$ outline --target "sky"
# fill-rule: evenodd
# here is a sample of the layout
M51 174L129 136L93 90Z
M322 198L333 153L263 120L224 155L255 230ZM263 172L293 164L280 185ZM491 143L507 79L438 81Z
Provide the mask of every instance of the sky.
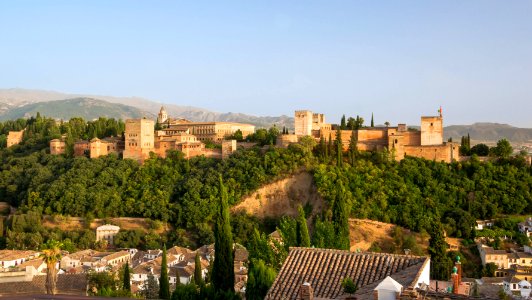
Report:
M238 112L264 116L293 115L294 110L303 109L324 113L328 122L337 123L342 115L364 117L368 124L373 112L376 125L386 122L419 125L421 115L435 115L442 105L445 124L471 124L475 122L497 122L532 128L532 1L451 1L309 1L157 1L96 1L6 1L0 0L0 88L22 88L52 90L69 93L143 97L160 102L200 107L219 112Z

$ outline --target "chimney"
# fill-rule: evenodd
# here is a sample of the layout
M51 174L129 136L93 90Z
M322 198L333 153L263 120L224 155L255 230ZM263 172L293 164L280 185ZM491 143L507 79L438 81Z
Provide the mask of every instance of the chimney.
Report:
M299 298L297 299L304 300L313 300L314 298L313 293L313 289L310 283L306 282L301 285L299 293Z

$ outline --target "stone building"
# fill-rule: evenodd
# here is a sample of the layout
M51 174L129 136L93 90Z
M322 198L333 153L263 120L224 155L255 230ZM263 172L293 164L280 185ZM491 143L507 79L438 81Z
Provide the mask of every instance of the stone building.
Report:
M399 124L395 127L366 127L355 131L349 130L340 130L344 152L348 149L351 136L355 133L357 140L357 149L363 151L376 151L389 150L396 160L401 160L406 156L420 157L431 160L450 162L459 159L459 145L451 142L443 142L443 117L440 110L439 116L421 116L421 130L412 130L407 128L406 124ZM337 130L333 130L330 125L325 123L323 115L315 114L309 111L295 111L295 120L296 136L300 137L307 135L311 136L317 139L322 138L327 141L330 139L336 139Z
M154 152L155 143L154 136L154 129L155 121L143 118L145 119L130 119L126 120L125 129L125 148L123 154L123 159L133 159L142 162L149 157L150 152Z
M120 228L121 227L113 225L107 224L97 227L96 232L96 241L106 240L110 246L113 244L114 236L119 232Z
M50 154L55 155L57 155L64 154L66 149L66 145L65 141L58 139L54 139L50 141Z
M9 131L7 138L7 146L8 148L14 145L20 144L21 143L23 138L24 130L20 130L22 131Z
M196 136L198 140L203 142L210 141L216 143L221 143L225 138L234 134L239 130L241 131L244 139L255 131L255 125L230 122L193 122L186 120L180 120L171 123L166 127L170 130L181 131L187 131L191 134Z
M168 119L168 115L164 107L165 106L161 106L160 112L159 112L157 120L158 123L161 124L165 123Z

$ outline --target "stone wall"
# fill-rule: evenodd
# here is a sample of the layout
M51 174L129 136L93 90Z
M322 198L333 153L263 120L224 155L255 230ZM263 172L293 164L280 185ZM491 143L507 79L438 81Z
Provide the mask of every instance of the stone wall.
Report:
M8 148L14 145L20 144L22 141L24 130L20 130L22 131L9 131L7 138L7 146Z

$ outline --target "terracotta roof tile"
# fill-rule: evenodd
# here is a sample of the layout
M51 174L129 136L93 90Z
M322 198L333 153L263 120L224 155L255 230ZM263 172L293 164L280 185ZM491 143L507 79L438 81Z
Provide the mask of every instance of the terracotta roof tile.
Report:
M45 294L46 292L45 284L46 280L46 275L37 275L39 276L34 276L32 281L11 282L7 283L0 283L0 298L8 295L29 294ZM88 280L86 274L60 274L57 278L57 291L61 294L80 295L84 295L86 292Z
M409 256L375 253L358 253L340 250L308 248L290 248L289 254L278 275L267 295L267 299L297 299L300 287L305 282L309 282L314 291L314 298L334 299L343 295L341 283L345 277L350 277L358 284L359 290L356 295L372 295L373 290L385 277L390 276L406 288L416 283L420 275L421 271L430 260L426 257Z

